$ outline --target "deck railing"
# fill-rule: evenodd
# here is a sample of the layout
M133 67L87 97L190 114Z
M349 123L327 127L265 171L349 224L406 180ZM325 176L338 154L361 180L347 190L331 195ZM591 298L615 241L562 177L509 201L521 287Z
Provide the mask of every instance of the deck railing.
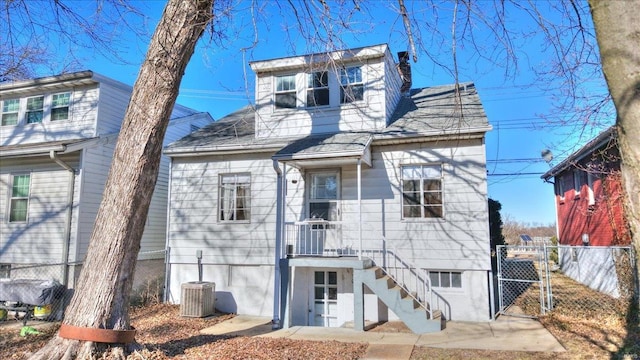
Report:
M338 222L333 222L320 219L311 219L303 221L285 224L285 256L293 257L298 256L342 256L349 255L350 249L343 247L341 236L341 224Z
M433 319L434 305L434 298L430 280L428 273L424 270L415 266L404 259L400 256L396 249L392 247L383 239L383 244L382 249L363 249L361 253L362 256L370 259L388 275L393 278L400 287L423 308L427 311L430 319Z
M285 224L285 244L283 257L309 256L324 257L349 256L358 256L370 259L397 283L404 291L424 308L429 314L430 318L433 318L433 303L434 298L428 273L424 270L413 265L401 257L396 249L391 246L383 238L381 248L375 249L371 248L359 249L344 245L342 237L342 223L332 222L320 219L309 219L304 221Z

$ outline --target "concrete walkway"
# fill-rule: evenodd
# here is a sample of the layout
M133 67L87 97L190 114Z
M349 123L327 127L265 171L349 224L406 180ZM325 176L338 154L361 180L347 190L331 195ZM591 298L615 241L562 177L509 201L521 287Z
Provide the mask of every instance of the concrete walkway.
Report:
M414 346L422 346L438 348L549 352L562 352L566 350L537 320L502 316L495 321L478 323L449 321L443 331L421 335L410 333L361 332L346 328L305 327L299 326L272 331L269 318L244 316L241 315L201 331L205 334L222 335L255 336L321 341L332 340L347 342L361 342L370 344L363 359L409 359Z

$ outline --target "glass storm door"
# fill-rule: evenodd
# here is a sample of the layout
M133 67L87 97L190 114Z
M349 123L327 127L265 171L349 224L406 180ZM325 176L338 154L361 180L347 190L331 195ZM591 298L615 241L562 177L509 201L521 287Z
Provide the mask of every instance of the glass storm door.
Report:
M314 277L313 292L311 301L310 324L314 326L331 327L337 327L337 313L338 307L337 300L338 288L336 271L314 271Z

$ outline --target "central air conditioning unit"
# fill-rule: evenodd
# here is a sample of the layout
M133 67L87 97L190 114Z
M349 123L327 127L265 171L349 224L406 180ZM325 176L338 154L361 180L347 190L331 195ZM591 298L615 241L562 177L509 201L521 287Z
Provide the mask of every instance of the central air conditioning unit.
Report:
M187 317L206 317L214 314L215 310L215 283L197 281L199 282L189 282L181 284L181 293L180 316Z

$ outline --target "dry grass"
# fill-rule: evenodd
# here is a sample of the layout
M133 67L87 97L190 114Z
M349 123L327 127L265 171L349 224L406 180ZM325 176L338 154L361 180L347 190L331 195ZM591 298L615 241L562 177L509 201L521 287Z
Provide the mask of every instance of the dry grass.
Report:
M366 350L366 345L333 341L303 341L239 336L239 337L208 335L200 334L201 330L233 317L233 315L222 315L206 318L183 318L179 316L179 306L163 304L132 309L131 324L137 329L136 341L143 347L141 351L130 355L128 359L145 359L154 360L177 359L295 359L303 360L322 359L359 359ZM14 321L8 321L0 325L0 359L25 359L44 345L57 332L58 324L44 323L36 326L42 334L23 337L19 336L21 323Z
M628 308L628 301L614 299L580 285L566 277L554 273L553 280L555 309L549 314L539 318L540 322L556 337L568 351L564 353L555 353L446 349L415 347L411 359L489 359L493 360L532 359L640 359L640 332L637 310ZM136 339L145 349L139 353L133 354L129 359L302 359L356 359L362 357L367 345L341 343L336 341L316 342L239 336L233 337L200 334L200 330L232 317L232 315L222 315L204 319L179 317L179 306L160 304L132 309L131 321L138 331ZM25 337L19 337L20 325L17 321L8 321L0 325L0 359L23 359L46 343L57 330L57 325L44 323L39 329L42 334ZM409 331L405 326L395 323L387 323L370 331L401 332ZM531 305L521 300L534 296L525 292L518 301L526 309ZM572 299L582 299L581 306L572 306ZM540 311L532 307L529 311Z

